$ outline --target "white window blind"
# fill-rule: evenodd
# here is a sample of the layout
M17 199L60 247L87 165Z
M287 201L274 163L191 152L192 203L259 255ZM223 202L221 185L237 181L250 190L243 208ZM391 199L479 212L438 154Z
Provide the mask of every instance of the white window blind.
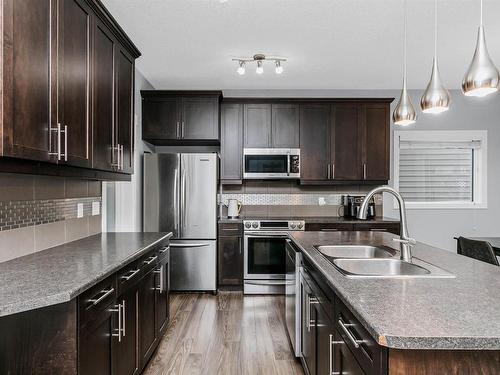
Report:
M482 146L480 141L461 142L459 141L449 142L426 140L406 140L400 139L399 152L399 189L403 197L409 202L439 202L474 203L474 177L475 170L474 165L475 152Z

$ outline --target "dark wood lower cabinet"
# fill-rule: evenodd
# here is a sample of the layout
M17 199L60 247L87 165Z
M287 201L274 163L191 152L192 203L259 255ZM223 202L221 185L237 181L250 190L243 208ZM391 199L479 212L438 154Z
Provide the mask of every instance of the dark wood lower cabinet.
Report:
M155 272L157 276L157 282L158 286L156 290L156 317L155 321L156 327L156 333L160 338L166 330L169 319L169 285L170 281L169 269L169 265L168 261L162 261L159 265Z
M116 370L116 374L125 375L134 375L139 373L140 369L140 365L136 351L138 339L137 334L138 300L139 293L137 288L133 288L122 295L118 298L118 302L121 306L122 320L121 325L122 335L120 340L115 340L115 357L114 361Z
M360 366L352 353L345 342L343 341L342 337L338 331L335 331L334 338L334 343L332 344L333 350L333 373L337 375L364 375L366 374Z
M218 285L222 288L243 288L243 229L241 223L219 223L218 248Z
M140 307L138 320L141 328L139 338L139 355L141 366L145 366L154 351L157 338L155 329L156 309L155 303L156 301L156 275L153 269L142 279L139 288L139 303Z

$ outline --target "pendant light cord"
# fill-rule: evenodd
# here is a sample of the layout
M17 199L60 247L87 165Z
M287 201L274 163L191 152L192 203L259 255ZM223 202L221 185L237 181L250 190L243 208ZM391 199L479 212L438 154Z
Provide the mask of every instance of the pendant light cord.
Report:
M406 88L407 72L407 2L408 1L404 0L404 49L403 68L404 84Z
M437 48L438 30L438 0L435 0L435 4L434 25L435 32L434 43L434 57L436 61L437 59Z
M480 26L483 26L483 0L480 0Z

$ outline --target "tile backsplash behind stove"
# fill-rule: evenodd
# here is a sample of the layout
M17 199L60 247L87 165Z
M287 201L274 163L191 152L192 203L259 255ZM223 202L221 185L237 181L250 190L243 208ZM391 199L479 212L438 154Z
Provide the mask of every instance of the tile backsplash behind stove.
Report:
M363 195L371 190L374 186L302 186L293 181L245 181L243 185L226 185L222 187L222 195L218 201L226 204L228 199L238 199L243 205L241 216L245 217L309 217L338 216L342 215L341 204L341 196L346 194L355 195ZM377 216L382 216L382 195L376 195L375 199ZM227 208L222 206L222 217L227 216Z
M15 258L101 232L101 182L64 178L0 173L0 262Z

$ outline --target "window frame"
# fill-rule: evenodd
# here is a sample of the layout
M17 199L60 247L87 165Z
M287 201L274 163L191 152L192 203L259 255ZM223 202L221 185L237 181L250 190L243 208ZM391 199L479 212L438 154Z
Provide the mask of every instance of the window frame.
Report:
M405 202L408 209L487 209L487 130L402 130L400 131L394 131L394 139L393 146L394 156L393 160L394 180L394 188L399 191L399 182L400 140L411 141L428 141L455 142L481 141L481 147L474 154L474 173L473 180L474 186L472 202ZM397 203L394 199L394 208L398 209Z

